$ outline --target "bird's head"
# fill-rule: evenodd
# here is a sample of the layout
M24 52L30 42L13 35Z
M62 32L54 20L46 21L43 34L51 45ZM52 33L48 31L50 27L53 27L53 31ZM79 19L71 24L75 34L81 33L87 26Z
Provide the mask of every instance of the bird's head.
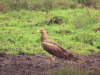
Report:
M37 32L40 32L42 34L48 33L43 29L39 29L41 30L37 30Z

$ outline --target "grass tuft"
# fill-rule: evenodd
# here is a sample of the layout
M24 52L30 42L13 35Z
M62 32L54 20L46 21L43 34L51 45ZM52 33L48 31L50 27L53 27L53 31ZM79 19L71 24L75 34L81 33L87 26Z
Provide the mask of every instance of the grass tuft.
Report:
M59 69L54 71L50 71L46 73L42 74L43 75L88 75L89 70L88 69L84 69L80 70L80 68L78 64L77 67L71 66L72 65L68 66L68 65L65 67L63 67Z

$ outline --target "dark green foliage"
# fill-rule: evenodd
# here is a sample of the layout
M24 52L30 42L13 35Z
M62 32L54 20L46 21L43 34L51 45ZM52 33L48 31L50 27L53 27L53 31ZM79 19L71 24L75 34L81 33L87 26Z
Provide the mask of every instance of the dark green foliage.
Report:
M16 43L11 39L6 40L10 42L14 44Z
M18 11L22 9L31 10L39 10L46 11L46 12L54 8L55 7L57 6L55 5L53 0L47 0L49 1L45 0L40 0L42 1L38 0L1 0L0 3L0 11L7 12L7 10L18 10Z
M65 24L69 23L69 19L67 17L59 16L55 16L48 21L38 22L40 23L35 24L35 26L43 26L45 24L49 25L56 24L61 25L63 23L67 23Z
M10 0L5 0L2 2L6 3L8 9L13 10L28 9L28 2L25 0L12 0L14 1ZM4 5L4 7L5 7L5 6Z
M42 5L38 3L36 4L34 4L33 9L34 10L38 10L42 8Z
M51 19L50 20L48 24L59 24L59 25L63 23L67 23L65 24L69 23L69 19L67 17L61 16L56 16Z
M77 0L78 2L79 3L84 4L84 5L89 7L92 6L97 9L99 4L99 2L100 0Z
M77 5L76 3L72 3L70 6L70 8L74 9L78 6Z
M1 0L0 3L0 11L5 12L9 11L8 10L12 11L13 10L17 10L18 11L22 9L29 10L38 10L45 11L47 14L50 10L54 10L61 9L62 10L70 8L74 9L78 7L80 8L82 8L84 6L88 6L88 7L92 6L96 9L99 9L100 4L99 0L40 0L42 1L38 0ZM83 5L79 6L78 6L79 4L77 3L81 3Z
M70 30L66 29L67 30L62 30L56 31L56 33L64 35L62 34L70 34L74 33Z
M43 4L46 11L47 10L51 10L52 9L54 5L53 0L45 0Z
M63 23L63 21L64 17L62 16L56 16L51 19L50 20L48 24L59 24Z

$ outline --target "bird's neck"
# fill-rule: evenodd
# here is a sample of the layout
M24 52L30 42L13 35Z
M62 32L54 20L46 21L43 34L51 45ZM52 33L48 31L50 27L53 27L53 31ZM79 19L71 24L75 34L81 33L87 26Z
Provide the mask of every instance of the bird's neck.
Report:
M42 42L48 39L47 37L47 33L43 34L45 33L42 33L41 38L41 42Z

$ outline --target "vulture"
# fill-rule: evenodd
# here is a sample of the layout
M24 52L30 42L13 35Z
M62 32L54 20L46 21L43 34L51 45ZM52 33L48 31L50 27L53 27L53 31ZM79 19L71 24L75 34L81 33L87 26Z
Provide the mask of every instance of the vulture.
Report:
M59 58L63 58L69 60L76 60L76 59L72 53L64 49L59 45L52 41L47 38L47 32L43 29L38 30L36 31L41 33L41 45L43 49L44 50L48 52L50 54L55 56Z

